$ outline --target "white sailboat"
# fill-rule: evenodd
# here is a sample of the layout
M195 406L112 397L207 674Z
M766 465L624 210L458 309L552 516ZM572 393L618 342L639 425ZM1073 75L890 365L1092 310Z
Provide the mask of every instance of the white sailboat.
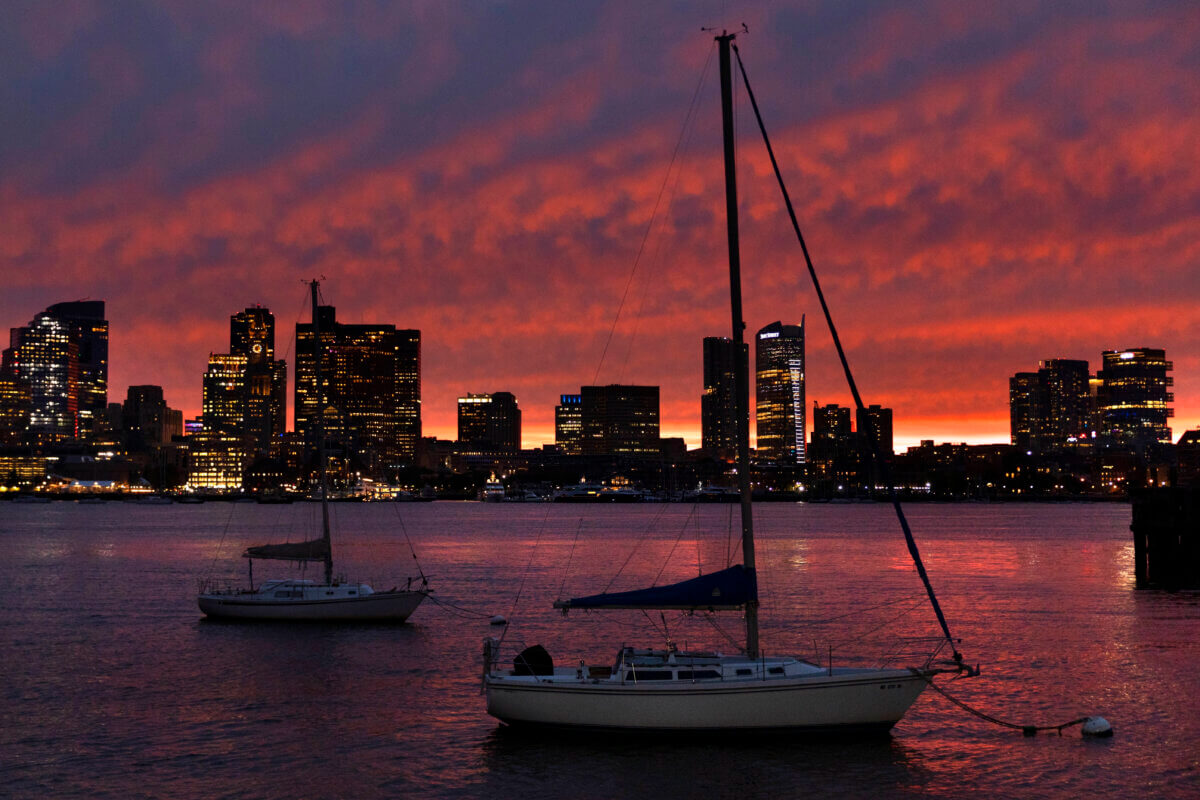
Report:
M764 657L759 648L757 587L748 454L748 374L744 356L733 144L731 34L716 36L720 57L733 340L738 358L738 471L742 524L743 564L673 585L557 601L559 609L665 609L695 611L743 610L746 627L744 652L737 654L679 651L670 644L664 649L621 648L610 665L558 667L540 645L525 649L510 666L500 663L500 641L485 639L483 687L489 714L514 727L546 727L581 730L699 732L886 732L899 720L938 672L965 673L959 653L943 665L933 663L936 649L924 662L901 668L859 668L823 666L795 657ZM910 538L910 547L923 578L925 573ZM939 609L947 642L953 644Z
M430 593L423 575L418 588L413 588L413 579L409 579L405 587L376 592L369 584L336 579L333 572L324 435L321 365L322 359L318 318L318 280L310 283L315 355L315 381L318 393L318 412L314 418L317 443L322 513L322 537L309 541L248 547L243 554L249 564L249 588L219 588L203 584L197 600L201 611L209 617L243 620L308 621L371 621L404 622ZM324 580L320 582L304 579L273 579L254 586L253 559L282 560L294 562L324 562Z

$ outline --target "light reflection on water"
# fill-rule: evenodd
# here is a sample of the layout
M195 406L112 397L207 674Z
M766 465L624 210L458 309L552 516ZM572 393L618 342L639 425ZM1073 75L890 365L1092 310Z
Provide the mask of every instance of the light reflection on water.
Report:
M658 644L653 627L636 612L561 616L548 607L552 598L671 580L728 562L729 509L651 506L618 508L435 503L398 506L342 506L337 509L339 571L399 582L413 560L395 517L398 511L443 604L425 603L406 626L309 627L229 625L201 620L193 602L197 577L243 578L242 548L310 527L313 504L286 506L9 506L0 519L0 570L6 682L0 732L4 784L13 796L389 796L419 790L424 797L794 796L818 791L851 797L998 796L1190 797L1200 794L1195 697L1200 696L1200 595L1134 592L1126 505L915 505L907 509L946 614L968 660L983 663L983 677L950 685L950 692L987 712L1023 724L1049 724L1096 712L1113 721L1117 737L1101 742L1045 735L1031 739L976 721L927 691L888 739L870 742L767 740L689 743L615 736L584 740L513 735L485 716L479 691L479 647L495 612L514 619L506 644L543 642L561 664L583 657L609 660L621 643ZM927 636L936 628L888 506L757 506L764 645L770 652L866 660L895 647L897 636ZM666 620L676 642L731 649L703 619L680 616ZM737 618L722 623L727 634L739 635Z

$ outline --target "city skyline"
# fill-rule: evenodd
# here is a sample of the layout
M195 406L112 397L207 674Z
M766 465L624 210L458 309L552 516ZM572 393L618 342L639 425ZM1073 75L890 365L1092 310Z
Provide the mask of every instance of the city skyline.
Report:
M106 300L110 323L109 400L120 399L128 386L162 385L168 405L196 417L207 356L224 350L229 315L256 302L272 309L285 332L304 319L304 280L319 274L347 323L380 322L423 331L423 433L454 439L456 398L480 389L512 391L521 403L525 444L552 442L558 396L584 384L661 384L661 434L700 444L700 340L729 334L722 262L719 151L712 125L697 124L633 278L631 273L711 42L700 25L750 26L739 42L760 94L809 242L866 401L894 409L897 447L920 440L1002 442L1009 437L1008 378L1044 358L1098 361L1103 350L1162 347L1175 365L1173 437L1200 424L1200 270L1196 269L1200 172L1194 49L1200 23L1186 3L1099 9L1035 3L1015 9L935 2L895 8L748 4L726 21L718 3L646 9L599 3L568 11L552 6L466 10L457 5L337 13L332 7L204 9L166 3L155 13L122 6L16 12L0 25L13 66L0 79L11 125L0 140L2 326L24 326L38 309L86 297ZM747 328L809 314L808 396L823 403L851 403L748 119L740 129ZM707 90L696 113L713 119Z

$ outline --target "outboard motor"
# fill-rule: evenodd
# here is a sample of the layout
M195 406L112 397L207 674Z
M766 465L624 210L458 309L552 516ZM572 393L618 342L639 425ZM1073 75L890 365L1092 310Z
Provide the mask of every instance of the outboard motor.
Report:
M536 644L527 648L517 655L514 661L513 674L517 676L530 675L536 676L547 675L553 675L554 669L553 659L546 649L541 644Z

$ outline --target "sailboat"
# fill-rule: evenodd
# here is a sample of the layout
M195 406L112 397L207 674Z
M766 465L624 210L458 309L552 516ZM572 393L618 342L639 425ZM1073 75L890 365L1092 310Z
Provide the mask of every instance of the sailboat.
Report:
M732 326L737 364L738 479L741 511L743 563L677 584L556 601L558 609L620 609L708 611L742 610L745 618L745 647L741 653L685 652L668 643L666 649L620 647L612 664L558 667L540 644L524 649L509 666L500 661L500 640L485 638L483 686L488 713L511 726L635 732L751 733L768 732L887 732L898 722L936 674L950 672L971 674L955 649L953 661L933 661L947 641L954 647L911 538L909 545L947 637L921 664L892 668L835 667L788 656L764 656L759 645L758 601L749 463L748 376L743 337L733 138L731 45L735 34L717 35L720 59Z
M369 621L404 622L431 592L423 575L415 589L411 577L404 587L376 592L370 585L334 578L323 419L322 353L318 309L318 280L310 281L315 357L315 383L318 395L314 429L317 442L322 523L321 538L300 542L249 546L243 553L249 564L249 587L222 589L203 584L197 601L202 612L209 617L244 620L309 621ZM271 579L254 586L253 559L299 562L321 562L324 566L324 580L320 582L306 579Z

